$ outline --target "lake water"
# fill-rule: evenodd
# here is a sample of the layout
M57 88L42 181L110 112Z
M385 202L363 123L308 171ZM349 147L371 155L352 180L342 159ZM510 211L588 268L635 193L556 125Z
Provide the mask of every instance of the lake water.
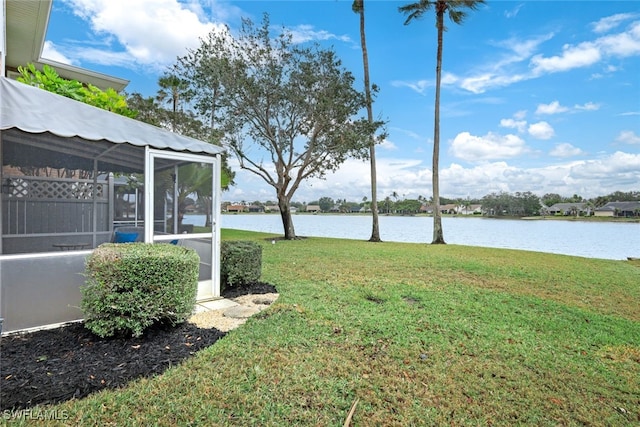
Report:
M442 217L445 242L452 244L529 250L594 258L615 259L620 260L629 257L640 257L640 223L591 222L550 220L502 220L474 217ZM350 239L367 240L371 233L372 221L370 216L352 215L293 215L293 221L297 236L336 237ZM380 233L383 241L428 243L432 241L433 217L412 217L380 216ZM238 215L222 215L221 226L225 228L265 232L283 235L283 228L280 216L273 214L240 214ZM204 224L204 216L193 215L185 217L185 221L200 225Z

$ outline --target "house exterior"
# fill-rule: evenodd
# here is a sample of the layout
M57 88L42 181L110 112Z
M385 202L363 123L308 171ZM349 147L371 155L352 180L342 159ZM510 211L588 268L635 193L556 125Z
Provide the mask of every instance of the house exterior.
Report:
M574 203L557 203L549 207L548 210L549 215L572 215L576 214L578 215L586 213L586 203L582 202L576 202Z
M613 217L640 217L640 201L627 201L625 202L610 202L601 207L594 210L594 216Z
M226 212L231 213L240 213L248 211L248 207L244 205L238 204L231 204L226 207Z
M264 206L260 205L252 205L248 206L248 211L251 213L264 213L265 211Z
M220 297L219 263L220 185L222 148L84 104L7 78L16 76L17 66L33 63L38 67L46 63L54 67L62 77L93 84L98 87L121 90L128 84L125 80L45 60L41 56L51 5L51 0L30 1L0 0L0 71L0 159L0 306L3 333L39 328L82 319L80 286L84 285L85 260L94 248L113 239L119 227L127 226L136 228L137 239L149 243L167 243L179 240L180 244L196 251L200 259L198 300ZM181 223L190 194L181 194L179 188L195 188L209 208L212 226L195 231ZM188 180L190 175L185 168L211 177L205 188ZM124 197L113 182L115 176L126 176L131 187ZM116 218L118 202L133 213L125 218ZM45 171L64 170L64 175L51 176Z
M471 204L467 206L463 205L461 205L457 206L457 213L463 215L481 215L482 213L482 205L480 204Z
M446 204L440 206L440 212L443 214L457 214L459 210L460 206L459 206L455 204Z
M420 213L427 214L432 214L433 212L433 206L429 205L422 205L419 210Z
M320 206L318 205L307 205L306 208L306 212L313 213L317 213L321 212Z

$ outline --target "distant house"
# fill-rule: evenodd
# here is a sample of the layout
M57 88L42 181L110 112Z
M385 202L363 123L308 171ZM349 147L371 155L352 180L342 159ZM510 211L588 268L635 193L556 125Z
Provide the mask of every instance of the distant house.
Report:
M239 213L243 212L248 208L244 205L229 205L226 210L227 210L228 213Z
M265 210L264 206L258 205L251 205L248 207L248 211L251 213L264 213L265 211Z
M321 212L320 206L318 205L307 205L306 208L306 212L315 213Z
M420 213L424 213L431 214L433 213L433 206L429 205L422 205L420 208Z
M468 215L478 215L482 214L482 205L478 204L473 204L466 206L462 205L458 207L458 212L459 214Z
M280 212L279 206L275 205L267 205L264 207L264 211L268 213L275 212Z
M597 216L622 217L631 217L640 216L640 201L629 201L625 202L610 202L603 206L594 210L594 215Z
M585 207L586 203L580 202L574 203L557 203L548 208L549 215L568 215L585 213L586 211Z
M458 213L459 209L459 206L455 204L446 204L440 206L440 212L443 214L454 214Z

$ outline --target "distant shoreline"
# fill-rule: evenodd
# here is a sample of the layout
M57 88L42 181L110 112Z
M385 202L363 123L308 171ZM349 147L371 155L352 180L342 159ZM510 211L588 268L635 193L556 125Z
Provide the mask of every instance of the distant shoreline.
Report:
M460 214L456 215L448 214L443 214L442 218L477 218L501 220L541 220L564 221L606 222L635 223L640 223L640 217L611 217L593 216L589 217L557 216L529 216L525 217L509 216L493 216L471 215ZM319 215L326 216L333 215L356 216L371 216L371 213L349 213L327 212L320 213L308 212L296 212L292 215ZM222 212L223 215L278 215L278 212L244 212L240 213L234 212ZM379 216L408 217L433 217L429 214L394 214L380 213Z

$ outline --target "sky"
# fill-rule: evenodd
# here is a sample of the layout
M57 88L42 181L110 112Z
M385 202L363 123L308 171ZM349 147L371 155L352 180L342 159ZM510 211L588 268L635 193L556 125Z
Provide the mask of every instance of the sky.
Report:
M440 113L440 197L477 199L494 192L532 192L540 196L549 193L590 198L618 191L640 191L640 1L489 1L469 13L461 26L446 20L447 30L444 35ZM336 51L345 68L356 76L358 90L363 88L363 70L358 16L351 11L351 1L88 0L54 0L43 57L130 80L125 92L155 96L158 77L190 49L198 48L200 38L223 25L237 32L243 17L260 23L266 11L275 32L283 26L293 33L295 43L317 42ZM387 122L387 139L376 147L379 200L396 193L401 198L432 197L432 164L437 33L433 11L407 25L398 7L409 2L365 0L366 33L371 79L380 89L373 107L375 116ZM310 180L299 188L292 200L309 203L323 197L359 202L371 198L369 162L352 159L324 180ZM236 160L229 161L236 174L236 185L222 195L225 202L276 201L275 190L251 172L241 171Z

